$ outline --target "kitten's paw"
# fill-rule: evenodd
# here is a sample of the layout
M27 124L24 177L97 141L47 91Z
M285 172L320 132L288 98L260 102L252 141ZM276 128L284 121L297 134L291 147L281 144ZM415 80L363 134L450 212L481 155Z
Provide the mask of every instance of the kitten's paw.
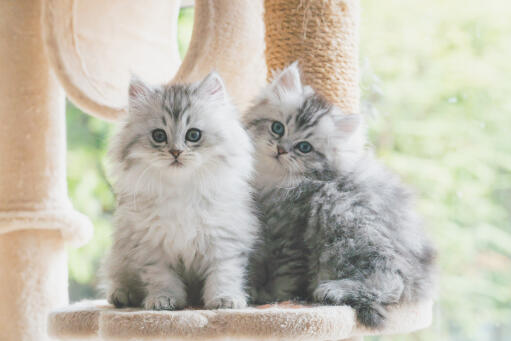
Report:
M345 295L345 291L341 288L336 283L332 281L328 281L329 282L320 283L313 293L313 297L316 302L335 305L340 305L344 303Z
M108 299L107 299L109 303L114 305L116 308L120 308L125 307L133 305L132 304L130 300L130 294L128 290L123 288L119 288L114 290L108 295Z
M206 302L205 307L208 309L239 309L247 307L247 303L246 299L242 296L223 296L212 299L208 302Z
M150 295L145 298L143 305L146 310L175 310L177 305L176 302L176 298L172 296L166 295Z

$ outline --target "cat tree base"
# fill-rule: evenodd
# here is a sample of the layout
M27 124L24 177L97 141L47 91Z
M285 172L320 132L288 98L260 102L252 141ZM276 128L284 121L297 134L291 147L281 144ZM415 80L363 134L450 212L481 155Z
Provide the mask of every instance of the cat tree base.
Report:
M259 340L360 340L363 336L407 333L428 327L432 319L432 302L428 301L413 305L396 307L390 310L385 328L378 330L371 330L357 324L354 310L347 306L319 306L313 307L276 305L235 310L194 310L172 311L147 311L133 308L115 309L104 301L84 301L52 313L49 317L49 335L59 340L204 340L212 339Z

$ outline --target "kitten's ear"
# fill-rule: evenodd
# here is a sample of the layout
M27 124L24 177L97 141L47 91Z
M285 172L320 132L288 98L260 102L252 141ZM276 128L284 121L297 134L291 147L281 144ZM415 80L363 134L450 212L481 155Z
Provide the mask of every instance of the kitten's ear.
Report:
M284 93L302 93L303 89L300 75L300 71L297 60L295 61L281 72L281 73L277 75L271 85L272 90L280 99Z
M146 98L152 93L153 89L145 83L140 79L134 75L132 75L130 80L129 91L128 90L130 104Z
M199 85L197 89L199 94L199 95L208 97L215 100L224 100L226 97L226 92L224 84L222 79L220 75L216 72L212 70L206 77Z
M334 108L335 112L334 117L334 123L336 128L344 135L350 135L357 130L361 123L361 114L344 114L339 108Z

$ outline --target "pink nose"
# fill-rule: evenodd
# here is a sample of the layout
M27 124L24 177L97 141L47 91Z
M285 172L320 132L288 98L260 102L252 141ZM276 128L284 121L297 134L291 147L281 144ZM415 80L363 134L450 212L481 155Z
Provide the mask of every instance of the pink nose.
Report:
M288 152L283 148L281 146L277 146L277 149L278 155L285 154Z
M170 153L176 158L183 152L180 150L176 150L172 149L174 150L170 150Z

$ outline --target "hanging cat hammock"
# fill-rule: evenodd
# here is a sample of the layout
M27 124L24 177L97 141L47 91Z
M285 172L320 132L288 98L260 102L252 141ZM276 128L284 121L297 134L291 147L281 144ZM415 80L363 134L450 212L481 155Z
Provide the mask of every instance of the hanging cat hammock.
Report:
M268 70L278 69L298 59L302 68L304 79L328 99L335 102L347 113L358 112L359 95L358 76L358 36L359 0L264 0L196 0L193 33L187 56L180 62L177 51L177 22L180 0L29 0L31 1L0 1L0 67L3 79L0 85L0 232L0 340L45 340L47 331L56 339L75 340L89 338L102 340L231 338L242 339L345 339L377 334L404 333L427 327L431 323L432 302L391 308L386 326L383 330L368 330L357 325L353 310L349 307L316 307L276 306L236 310L155 312L135 309L114 309L102 302L85 302L60 310L67 302L67 243L83 244L90 237L91 225L87 218L74 211L67 196L65 170L65 109L64 94L85 112L107 120L114 120L125 111L129 73L134 73L146 81L155 83L198 80L215 68L224 79L228 91L240 109L244 109L265 82Z

